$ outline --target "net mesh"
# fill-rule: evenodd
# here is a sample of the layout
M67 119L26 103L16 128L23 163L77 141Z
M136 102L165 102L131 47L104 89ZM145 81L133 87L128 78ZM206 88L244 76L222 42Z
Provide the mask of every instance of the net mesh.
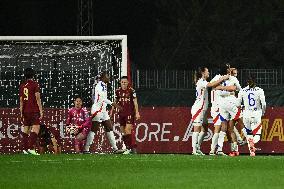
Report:
M81 96L87 107L91 107L92 91L95 80L95 76L102 71L107 71L111 77L112 82L108 89L110 97L114 97L114 90L117 86L121 71L122 53L121 40L103 40L99 41L85 40L83 41L29 41L25 42L21 41L0 41L0 84L1 88L0 101L1 107L19 107L19 98L18 94L19 86L24 78L24 69L31 66L36 72L36 80L40 83L42 103L45 108L67 108L71 106L73 101L74 96Z

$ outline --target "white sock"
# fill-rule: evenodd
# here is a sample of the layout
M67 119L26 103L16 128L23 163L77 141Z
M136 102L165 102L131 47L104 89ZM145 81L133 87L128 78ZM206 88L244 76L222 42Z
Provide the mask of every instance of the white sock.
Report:
M197 148L198 138L199 132L193 132L192 137L192 143L193 153L196 153Z
M238 143L236 142L234 142L234 151L238 152Z
M89 151L90 147L92 144L95 136L95 132L91 131L88 133L88 134L84 148L84 151Z
M242 131L246 139L248 138L248 136L245 128L243 128Z
M230 150L231 152L235 151L234 148L234 143L230 143Z
M116 151L114 150L118 150L116 143L115 138L113 131L109 131L111 132L107 132L107 136L109 141L111 145L113 150Z
M253 141L255 144L259 142L260 140L260 135L256 135L253 137Z
M122 149L125 150L126 150L126 146L124 142L122 140Z
M216 151L222 151L223 149L223 145L226 134L225 132L221 131L220 131L218 139L218 143L217 141L218 145L218 150Z
M230 143L231 148L231 152L238 151L238 147L237 142L232 142L234 143Z
M234 131L236 135L238 141L243 141L243 139L241 137L239 132L236 127L234 127Z
M210 152L214 153L217 145L219 134L220 133L214 133L213 138L212 136L211 150Z
M203 131L201 131L198 136L198 143L197 148L200 150L201 143L203 142L205 136L205 132Z

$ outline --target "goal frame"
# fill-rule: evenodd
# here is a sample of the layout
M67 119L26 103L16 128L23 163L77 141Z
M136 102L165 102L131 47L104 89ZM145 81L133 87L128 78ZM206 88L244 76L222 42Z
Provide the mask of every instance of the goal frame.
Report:
M128 75L127 56L127 35L108 35L104 36L0 36L0 41L26 41L24 42L33 41L84 41L82 40L95 41L114 40L121 40L122 54L121 73L119 74L124 75Z

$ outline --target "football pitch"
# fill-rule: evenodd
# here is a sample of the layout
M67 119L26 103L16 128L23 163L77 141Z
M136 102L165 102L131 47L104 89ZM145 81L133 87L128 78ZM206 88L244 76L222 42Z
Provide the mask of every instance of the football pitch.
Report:
M281 189L284 188L284 156L258 156L254 157L244 156L235 157L197 156L177 154L148 154L126 155L71 155L64 154L60 155L43 155L39 156L23 155L0 155L0 188L4 189L9 188L13 189L20 188L52 189L61 188L71 189L72 188L80 189L85 188L89 189L94 188L145 188L149 189L154 188L213 188L240 188L244 189L277 188Z

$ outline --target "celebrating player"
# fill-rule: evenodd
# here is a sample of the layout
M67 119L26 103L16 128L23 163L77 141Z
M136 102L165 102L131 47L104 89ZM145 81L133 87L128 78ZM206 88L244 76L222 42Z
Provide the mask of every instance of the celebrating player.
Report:
M89 152L90 146L94 140L95 132L98 130L100 123L104 126L108 139L111 145L114 152L115 153L122 153L125 151L123 150L118 150L116 143L115 138L113 131L113 127L110 118L106 109L107 105L111 105L119 109L121 109L121 107L115 103L111 102L107 97L107 84L109 83L110 79L107 73L103 72L100 76L100 80L97 84L95 88L95 93L94 104L93 104L91 109L92 119L92 126L87 138L85 148L85 152Z
M223 120L220 116L220 107L219 103L220 95L220 90L216 90L215 88L212 88L211 93L211 105L212 103L211 112L211 116L213 119L214 130L214 134L212 138L211 149L209 153L209 155L215 155L215 151L217 146L218 139L220 130L221 130L221 120ZM218 74L209 82L211 83L219 80L222 76L219 74Z
M192 137L192 146L193 150L192 154L195 155L205 155L200 151L200 146L204 138L206 130L207 129L205 125L207 120L206 113L208 105L208 87L214 87L218 85L229 77L228 75L223 76L218 79L218 80L211 83L207 82L206 80L207 80L209 76L209 72L207 68L203 67L198 69L198 71L195 76L196 84L196 98L195 102L192 107L191 112L192 117L191 121L194 127L194 131Z
M43 115L42 103L41 102L39 85L36 81L32 81L35 74L33 69L31 68L26 68L25 71L25 75L24 73L26 79L20 86L19 94L20 98L20 115L24 125L23 141L24 145L23 153L27 154L28 153L34 155L39 155L35 150L35 145L38 135L40 128L40 120L42 119ZM31 131L29 134L30 126L31 127Z
M250 153L251 156L255 156L255 152L256 148L255 149L254 144L258 142L260 139L261 132L262 128L261 122L261 118L264 114L266 109L266 103L263 89L256 87L255 81L255 77L249 77L247 82L248 86L242 89L238 95L238 101L239 105L240 105L242 101L244 106L243 117L245 128L248 133L247 132L247 137L248 145Z
M221 126L221 130L219 134L217 154L220 155L225 155L222 150L223 148L224 138L226 134L227 128L232 141L231 146L231 151L229 155L232 156L239 155L238 150L238 146L236 136L234 132L234 125L229 124L229 128L227 122L230 120L238 120L241 116L239 107L237 107L237 100L235 96L235 91L239 91L241 88L239 82L236 77L232 76L230 76L229 79L224 81L221 86L216 87L216 89L221 90L220 93L220 98L219 100L223 102L221 103L220 104L220 115L223 120L222 121ZM226 66L221 70L221 74L229 73L230 74L231 72L230 68Z
M246 140L243 140L239 132L236 127L236 126L234 127L234 131L236 135L238 144L243 145L245 145L247 143ZM247 136L247 135L246 131L244 127L243 120L241 117L238 121L238 123L240 126L243 133L246 138ZM235 68L231 68L231 75L235 77L237 77L238 73L238 70ZM235 125L236 125L236 124L234 120L230 120L230 123L228 124ZM242 115L242 110L241 113ZM237 94L236 95L237 97Z
M83 150L84 140L86 139L91 127L91 123L87 109L84 107L82 107L83 103L81 98L79 97L75 97L74 102L74 107L70 108L68 112L68 115L66 120L66 124L68 127L67 132L70 133L75 136L75 149L76 153L80 153L84 151Z
M116 90L116 101L114 101L122 107L122 109L118 112L119 118L120 128L123 135L123 140L125 145L128 150L124 153L136 153L136 145L133 131L134 119L138 120L140 119L140 115L138 109L138 104L135 90L129 86L128 76L123 76L120 81L121 86L120 88ZM112 115L114 108L112 108L112 110L111 115Z

